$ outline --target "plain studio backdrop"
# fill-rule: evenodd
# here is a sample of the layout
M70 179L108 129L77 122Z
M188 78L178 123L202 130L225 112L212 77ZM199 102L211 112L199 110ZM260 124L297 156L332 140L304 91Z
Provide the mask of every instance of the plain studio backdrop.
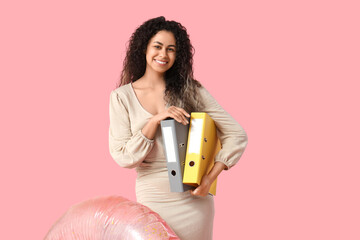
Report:
M0 4L1 112L0 134L1 138L1 239L42 239L55 221L73 204L98 196L119 195L135 200L135 170L122 169L112 159L108 151L109 97L119 78L128 40L133 31L146 20L163 15L169 20L179 21L186 27L196 51L194 58L195 76L217 100L248 132L249 144L243 156L235 167L221 174L218 180L214 233L214 240L231 239L259 240L270 239L282 240L297 239L360 239L359 154L359 139L360 21L358 1L175 1L36 1L5 1Z

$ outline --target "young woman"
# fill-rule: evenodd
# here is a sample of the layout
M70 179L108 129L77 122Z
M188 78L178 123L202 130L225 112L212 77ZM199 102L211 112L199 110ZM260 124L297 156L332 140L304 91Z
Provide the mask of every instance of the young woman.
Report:
M193 76L193 49L185 28L180 23L173 21L168 21L163 17L158 17L147 21L137 28L130 39L119 86L111 92L110 101L110 118L109 137L110 153L113 158L121 167L130 168L136 168L137 173L136 188L137 201L158 213L171 227L182 240L211 240L214 214L214 206L213 197L208 194L211 183L215 180L222 170L231 168L239 159L244 151L247 144L247 135L243 129L216 101L209 93ZM194 190L181 193L170 192L169 181L160 125L160 121L170 117L183 124L188 124L187 117L194 111L207 113L215 122L222 147L215 159L215 164L209 174L203 177L201 185Z

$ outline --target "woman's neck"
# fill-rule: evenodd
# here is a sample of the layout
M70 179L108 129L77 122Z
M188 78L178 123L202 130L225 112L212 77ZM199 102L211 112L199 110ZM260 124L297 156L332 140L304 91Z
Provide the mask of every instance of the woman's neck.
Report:
M144 75L141 78L143 82L144 85L148 85L147 86L152 88L160 86L165 86L165 80L164 75L163 73L153 72L146 71Z

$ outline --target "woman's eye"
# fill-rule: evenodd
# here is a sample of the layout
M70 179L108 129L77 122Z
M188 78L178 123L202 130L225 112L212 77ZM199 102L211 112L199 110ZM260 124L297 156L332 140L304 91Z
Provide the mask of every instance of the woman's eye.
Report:
M160 46L153 46L156 48L160 49Z
M175 51L175 49L169 48L170 51Z

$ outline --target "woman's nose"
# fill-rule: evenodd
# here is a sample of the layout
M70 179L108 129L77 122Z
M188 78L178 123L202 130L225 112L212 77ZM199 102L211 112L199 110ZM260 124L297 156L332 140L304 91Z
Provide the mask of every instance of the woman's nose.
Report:
M164 48L160 50L160 55L163 56L167 56L167 52L165 48Z

